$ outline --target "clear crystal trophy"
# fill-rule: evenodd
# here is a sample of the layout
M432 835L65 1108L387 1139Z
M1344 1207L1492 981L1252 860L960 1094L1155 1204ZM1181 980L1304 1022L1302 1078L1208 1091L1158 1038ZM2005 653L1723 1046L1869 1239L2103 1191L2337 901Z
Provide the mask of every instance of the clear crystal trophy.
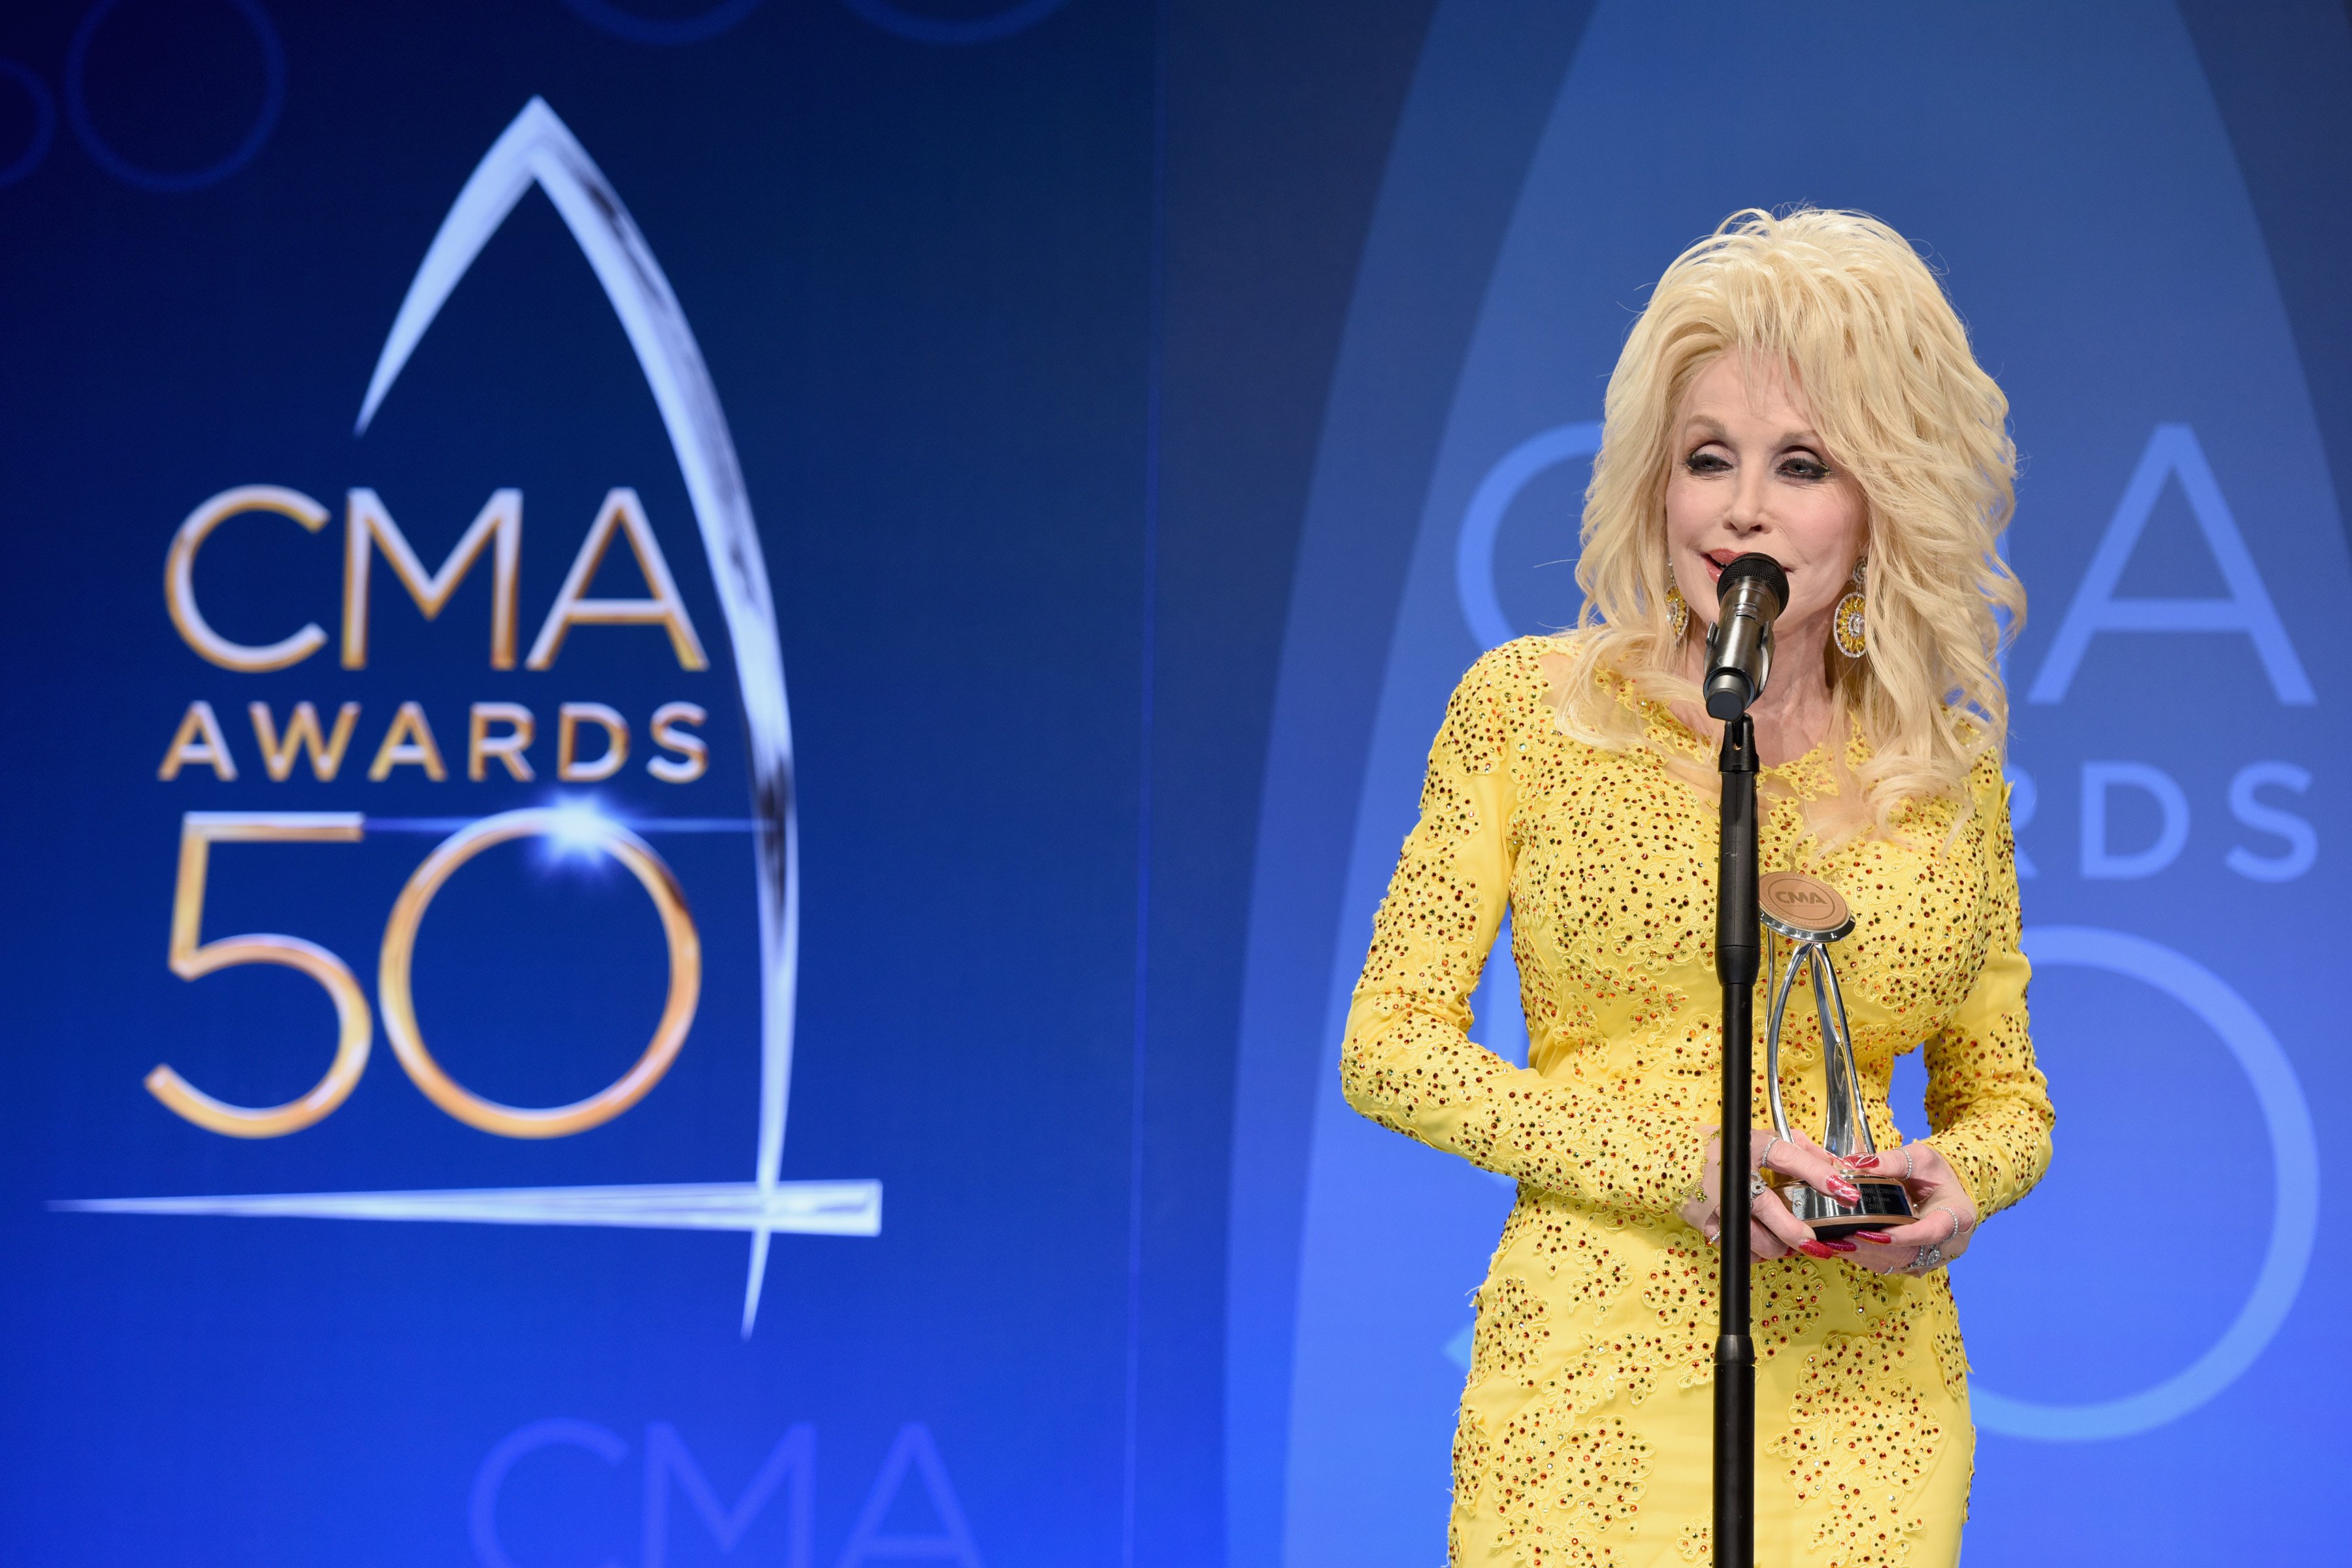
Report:
M1809 975L1822 1037L1827 1119L1819 1142L1832 1155L1848 1159L1875 1152L1864 1109L1849 1030L1829 946L1850 933L1855 922L1842 895L1823 882L1794 872L1777 872L1759 878L1759 919L1768 934L1764 979L1770 999L1765 1047L1769 1106L1774 1131L1782 1137L1791 1136L1780 1083L1780 1045L1786 1008L1801 973ZM1850 1178L1861 1193L1860 1202L1843 1202L1769 1171L1764 1173L1796 1216L1824 1241L1908 1221L1914 1215L1908 1193L1898 1178L1856 1172Z

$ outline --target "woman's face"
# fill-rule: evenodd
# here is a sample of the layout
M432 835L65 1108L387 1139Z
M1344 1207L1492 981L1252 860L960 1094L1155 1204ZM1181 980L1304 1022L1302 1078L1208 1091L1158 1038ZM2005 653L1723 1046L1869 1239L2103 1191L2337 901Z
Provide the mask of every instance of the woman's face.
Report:
M1826 634L1832 608L1846 591L1865 542L1866 509L1858 485L1840 471L1812 429L1801 395L1784 366L1759 362L1752 383L1740 357L1721 355L1695 379L1676 416L1674 456L1665 494L1665 532L1675 580L1696 618L1711 626L1718 614L1715 582L1723 565L1745 552L1761 552L1775 560L1788 575L1790 598L1775 629L1780 643Z

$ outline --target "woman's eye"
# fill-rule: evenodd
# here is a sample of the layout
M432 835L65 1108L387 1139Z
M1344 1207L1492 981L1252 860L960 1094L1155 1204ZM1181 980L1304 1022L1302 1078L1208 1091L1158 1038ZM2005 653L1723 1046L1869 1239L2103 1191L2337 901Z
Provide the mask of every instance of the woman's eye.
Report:
M1813 458L1793 457L1785 460L1781 466L1781 472L1790 478L1810 481L1821 480L1830 477L1827 466Z
M1729 465L1720 455L1706 450L1693 454L1685 459L1686 471L1696 475L1718 473L1727 471Z

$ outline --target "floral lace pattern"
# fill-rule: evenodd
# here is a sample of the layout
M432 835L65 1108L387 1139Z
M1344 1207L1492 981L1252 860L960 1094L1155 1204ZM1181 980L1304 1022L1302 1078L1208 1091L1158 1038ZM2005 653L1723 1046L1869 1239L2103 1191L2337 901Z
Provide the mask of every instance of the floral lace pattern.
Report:
M1704 1127L1716 1121L1721 1018L1712 956L1716 816L1706 748L1662 709L1648 709L1651 747L1607 752L1561 735L1547 697L1560 643L1529 637L1488 653L1458 686L1432 752L1420 816L1381 905L1341 1051L1348 1100L1378 1122L1518 1181L1520 1194L1477 1297L1478 1320L1454 1450L1454 1562L1558 1565L1704 1559L1707 1550L1706 1405L1717 1324L1717 1256L1675 1212L1700 1174ZM1914 803L1885 835L1855 835L1824 849L1811 825L1839 795L1837 767L1821 751L1759 779L1761 864L1803 869L1843 892L1858 921L1837 952L1874 1137L1885 1148L1902 1141L1885 1101L1895 1056L1925 1043L1931 1133L1987 1217L2022 1196L2047 1164L2052 1111L2027 1033L2012 842L1997 767L1979 766L1965 821L1954 802ZM1947 1278L1888 1278L1802 1257L1758 1265L1754 1284L1761 1452L1784 1473L1778 1495L1759 1498L1760 1525L1831 1568L1949 1560L1959 1521L1927 1516L1922 1491L1944 1458L1967 1463L1966 1363ZM1528 1028L1530 1067L1519 1069L1468 1040L1468 1000L1507 908ZM1796 1005L1785 1031L1782 1091L1793 1121L1818 1130L1823 1118L1821 1037L1810 1005ZM1867 757L1856 742L1841 761L1848 773Z

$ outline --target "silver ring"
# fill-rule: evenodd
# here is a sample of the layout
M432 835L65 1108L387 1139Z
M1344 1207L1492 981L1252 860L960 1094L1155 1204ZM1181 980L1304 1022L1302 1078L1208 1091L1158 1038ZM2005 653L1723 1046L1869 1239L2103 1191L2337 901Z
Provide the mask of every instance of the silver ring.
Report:
M1749 1194L1752 1198L1761 1197L1769 1190L1768 1185L1759 1174L1751 1173L1749 1186Z
M1952 1227L1945 1239L1945 1244L1948 1244L1957 1239L1963 1228L1957 1210L1942 1205L1937 1205L1951 1218Z
M1905 1272L1916 1274L1926 1274L1939 1266L1943 1260L1940 1247L1931 1245L1919 1247L1916 1253L1914 1262Z
M1776 1133L1767 1143L1758 1156L1757 1163L1759 1168L1769 1163L1770 1152L1778 1143L1789 1140Z
M1906 1163L1904 1175L1906 1182L1915 1178L1915 1154L1912 1147L1906 1146L1904 1150Z

